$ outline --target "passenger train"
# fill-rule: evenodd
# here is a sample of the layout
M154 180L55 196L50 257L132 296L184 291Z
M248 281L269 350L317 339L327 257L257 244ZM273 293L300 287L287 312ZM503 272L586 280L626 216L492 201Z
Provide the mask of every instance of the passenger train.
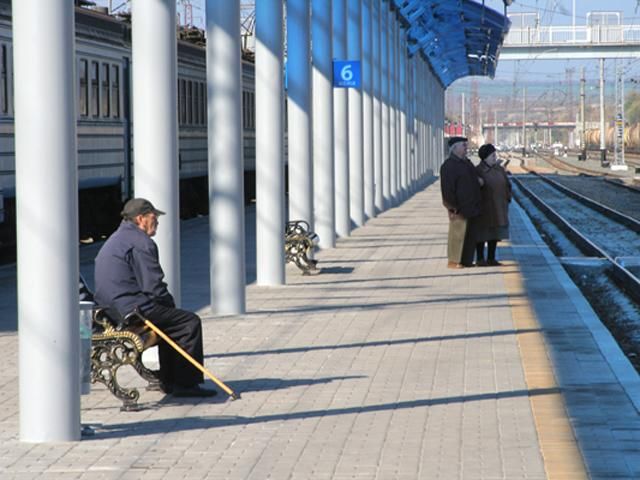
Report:
M105 9L76 8L76 52L77 136L81 239L97 239L110 233L117 225L121 202L131 196L133 183L132 150L131 73L131 26L128 18L108 15ZM187 30L180 29L177 49L178 54L177 107L179 134L180 205L182 218L206 213L208 208L207 167L207 129L205 48L203 34L195 29ZM4 195L4 222L0 214L0 257L12 257L15 244L15 173L11 5L11 0L0 0L0 200ZM253 198L255 190L255 112L254 65L250 58L242 58L242 87L245 183L245 201Z

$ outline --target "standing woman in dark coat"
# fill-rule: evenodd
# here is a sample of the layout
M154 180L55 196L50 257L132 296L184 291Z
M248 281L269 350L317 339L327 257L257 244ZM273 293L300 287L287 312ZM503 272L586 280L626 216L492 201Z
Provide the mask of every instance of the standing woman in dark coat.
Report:
M440 171L441 189L443 204L448 211L449 221L448 248L448 268L461 268L473 266L473 259L476 240L476 220L480 213L481 193L480 194L481 181L476 171L475 167L467 157L467 139L463 137L452 137L448 140L449 150L449 156L442 165Z
M478 152L481 161L476 168L478 173L484 179L484 186L482 190L482 197L481 214L478 220L478 226L476 252L476 266L493 266L502 265L496 259L496 251L498 240L509 239L509 228L508 205L511 200L511 185L504 169L499 164L495 147L491 144L482 145ZM485 261L485 243L487 247L487 256Z

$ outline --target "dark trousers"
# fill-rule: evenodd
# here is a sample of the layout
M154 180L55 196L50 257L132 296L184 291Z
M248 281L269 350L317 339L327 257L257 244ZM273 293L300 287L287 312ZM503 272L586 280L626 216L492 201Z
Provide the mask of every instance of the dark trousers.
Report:
M464 238L461 259L461 263L467 266L473 265L476 243L477 243L476 239L478 235L479 226L478 217L473 217L468 219L467 220L467 227Z
M203 363L203 348L201 319L194 313L180 309L167 307L160 305L156 305L147 311L143 312L144 316L158 327L196 360L201 364ZM159 344L160 380L167 385L177 385L185 387L194 386L204 381L202 373L166 342L162 341Z
M485 243L487 244L487 255L488 253L487 260L495 260L496 251L497 247L498 240L490 240L486 242L480 242L476 244L476 256L477 260L484 260L484 249Z

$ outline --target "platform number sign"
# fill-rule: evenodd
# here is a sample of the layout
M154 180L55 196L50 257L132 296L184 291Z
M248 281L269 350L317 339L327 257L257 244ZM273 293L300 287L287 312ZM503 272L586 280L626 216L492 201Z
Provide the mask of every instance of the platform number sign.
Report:
M334 60L333 65L333 85L337 88L360 88L361 84L361 68L360 61L344 61Z

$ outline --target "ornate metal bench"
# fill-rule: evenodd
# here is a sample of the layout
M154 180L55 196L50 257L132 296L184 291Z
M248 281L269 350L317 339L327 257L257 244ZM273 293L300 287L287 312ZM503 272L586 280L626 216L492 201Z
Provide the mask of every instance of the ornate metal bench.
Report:
M137 388L124 388L118 381L118 371L122 366L131 365L139 375L148 382L147 390L160 390L160 383L157 372L144 366L141 359L143 351L157 344L159 340L155 333L142 323L134 316L129 316L120 323L105 309L99 307L94 311L93 318L92 347L91 354L91 383L99 382L105 385L113 395L123 401L122 411L134 411L139 409L138 402L140 394Z
M318 240L317 234L311 231L309 223L303 220L288 221L285 228L285 248L286 262L295 264L303 273L303 275L307 275L317 270L317 260L310 258L312 252Z

